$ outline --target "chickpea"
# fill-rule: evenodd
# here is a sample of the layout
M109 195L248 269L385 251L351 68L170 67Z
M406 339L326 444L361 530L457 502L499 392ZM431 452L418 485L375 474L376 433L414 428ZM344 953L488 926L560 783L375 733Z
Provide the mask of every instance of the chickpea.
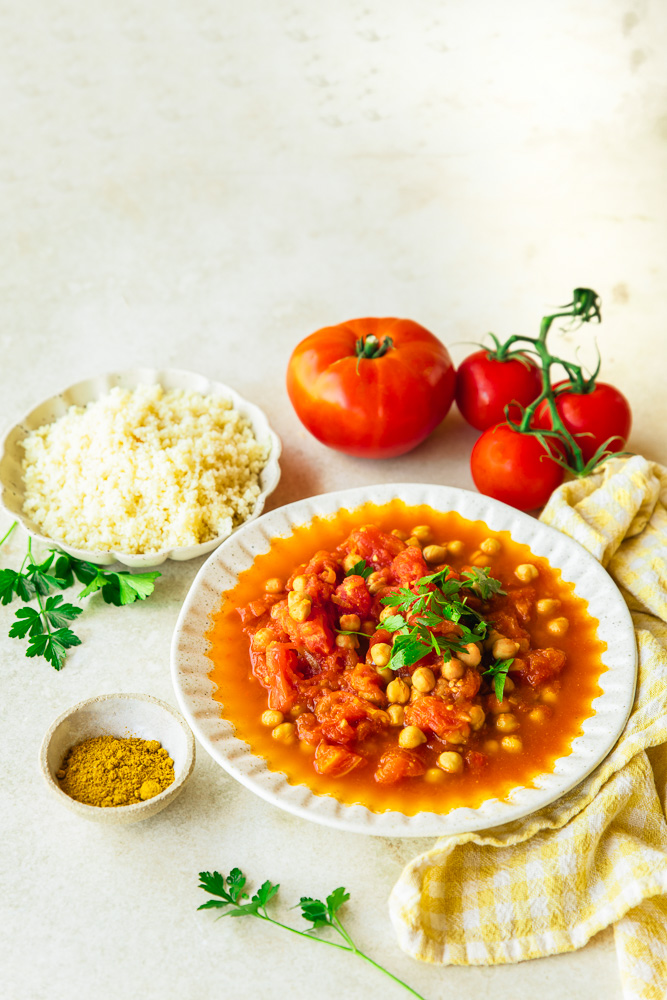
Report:
M379 622L383 622L390 617L396 613L395 609L389 606L384 607L379 616Z
M504 686L504 693L510 693L515 690L515 684L511 677L506 676Z
M443 677L448 680L455 680L463 677L465 670L464 664L458 659L453 657L448 661L444 662L441 671Z
M464 723L458 729L448 733L446 739L448 743L457 744L462 744L466 742L470 734L470 726Z
M494 628L491 628L488 633L483 643L485 649L491 650L495 641L501 638L506 638Z
M489 712L494 715L500 715L498 714L509 712L510 708L509 702L504 698L500 703L494 695L489 698L488 707Z
M519 727L519 723L516 717L510 713L503 713L496 716L495 723L496 728L502 732L509 734L515 732Z
M438 767L444 771L451 774L457 774L462 772L463 768L463 761L459 753L452 751L445 751L438 756L437 762Z
M532 564L525 563L517 566L515 570L515 575L519 581L526 583L536 579L539 575L539 571L536 566Z
M506 736L501 741L501 746L503 750L514 753L520 753L523 749L523 744L521 739L516 736Z
M378 571L375 571L369 575L366 581L367 587L371 595L375 595L386 586L385 582L382 576Z
M285 581L277 577L266 580L264 587L265 591L269 593L279 593L285 589Z
M458 660L468 667L477 667L481 661L481 651L479 647L476 643L469 643L464 646L464 651L457 654Z
M298 703L293 706L289 713L290 718L295 719L307 712L307 707L302 704Z
M445 562L447 555L447 551L443 546L431 544L433 545L427 545L423 550L423 556L426 562L435 564Z
M486 567L490 566L492 562L491 558L481 553L474 553L471 559L471 564L476 567Z
M376 631L375 621L367 620L361 623L360 629L365 635L370 636Z
M269 644L275 638L271 630L267 628L261 628L252 636L252 650L263 651L267 648Z
M411 534L415 538L422 544L426 544L431 540L432 534L431 528L427 525L419 525L414 527Z
M387 700L391 703L396 703L402 705L406 704L410 698L410 688L402 678L396 678L388 684L386 691Z
M405 543L407 547L416 547L421 548L421 544L419 540L414 536L410 536L410 537L406 539Z
M551 713L548 707L544 705L538 705L528 713L528 718L535 723L542 724L550 717Z
M307 596L296 591L290 591L288 594L288 609L290 617L295 621L299 623L305 622L309 617L312 607L311 599Z
M482 552L488 555L496 555L501 549L501 543L496 539L492 537L488 537L479 545Z
M329 584L335 583L336 579L336 573L333 567L329 566L324 568L320 574L320 578L325 582Z
M476 731L481 728L485 721L486 715L480 705L473 705L468 713L470 717L470 722L472 729Z
M502 660L516 656L515 655L519 649L519 644L513 640L503 637L495 641L492 648L492 654L495 659Z
M391 668L387 667L382 668L378 667L375 672L381 677L384 682L388 684L394 677L394 672Z
M569 628L569 622L567 618L563 617L559 617L551 620L547 625L547 631L552 635L557 636L561 636L565 635Z
M399 538L400 540L405 541L408 537L407 533L397 528L391 531L391 534Z
M287 745L291 745L296 740L296 726L292 723L284 722L273 729L271 735L276 740Z
M353 569L354 566L361 561L361 556L355 552L351 552L344 558L342 564L345 571L348 572Z
M403 726L404 722L404 710L402 706L397 704L393 704L388 707L387 712L392 726Z
M282 712L275 710L265 710L261 716L261 724L267 727L273 728L281 724L284 720L284 716Z
M546 687L542 689L540 696L540 700L544 703L550 705L555 704L558 700L558 694L556 690L552 687Z
M335 643L338 648L346 649L350 650L358 648L359 644L359 638L355 635L348 635L338 634L335 639Z
M340 617L339 622L340 628L344 630L355 631L359 631L361 627L361 621L359 616L355 614L345 614Z
M499 741L491 739L484 742L484 748L485 752L490 754L497 753L500 747Z
M392 650L390 645L386 643L376 643L370 647L370 657L374 665L382 668L387 666L391 657Z
M410 703L414 702L424 695L416 687L412 686L410 690L411 690L410 699Z
M536 608L539 615L551 615L558 611L561 605L560 600L548 598L537 601Z
M455 556L459 556L464 552L465 546L463 542L459 540L452 540L447 543L447 550L451 555Z
M298 593L303 593L306 589L308 581L306 575L299 575L293 579L292 584L292 590Z
M436 784L442 783L445 779L445 776L440 768L435 767L427 769L423 777L427 783Z
M435 687L436 681L432 670L427 667L420 667L415 670L412 675L412 681L413 689L421 693L430 693Z
M426 742L426 737L422 730L415 726L407 726L400 732L398 740L399 746L406 749L413 749Z

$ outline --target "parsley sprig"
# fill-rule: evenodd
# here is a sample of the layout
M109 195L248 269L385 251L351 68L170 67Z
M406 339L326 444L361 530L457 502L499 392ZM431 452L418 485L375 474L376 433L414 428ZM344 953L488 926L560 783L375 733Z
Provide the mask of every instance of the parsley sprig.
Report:
M405 588L381 598L384 605L395 609L396 613L384 619L383 627L398 634L392 646L392 653L388 666L394 670L414 664L432 651L438 656L445 654L454 655L468 644L482 641L486 636L489 625L477 611L467 604L469 595L464 591L472 591L486 601L495 594L502 594L501 583L490 576L487 568L474 568L464 572L461 579L451 578L449 566L418 581L417 593ZM447 619L458 626L457 634L443 636L435 635L432 630Z
M338 917L338 912L351 896L343 887L335 888L324 901L303 896L298 903L302 917L311 925L305 932L273 918L267 910L267 905L277 894L280 886L266 880L248 901L248 894L245 890L246 878L240 868L234 868L226 877L217 871L199 873L199 887L214 897L201 905L198 909L221 909L220 916L254 916L299 936L355 954L379 970L420 1000L425 998L358 948ZM314 932L324 928L330 928L338 935L342 943L321 937L315 937Z
M346 571L345 576L360 575L365 581L373 572L373 567L367 564L365 560L363 559L354 564L350 569Z
M514 661L514 657L501 661L497 660L486 669L482 675L493 681L494 690L498 703L503 701L505 683L509 669Z
M22 607L17 610L8 635L13 638L28 639L26 657L42 656L58 671L64 666L67 650L82 643L69 626L82 612L82 608L63 601L63 596L51 592L70 588L76 580L85 586L78 596L80 600L99 590L105 603L121 606L143 600L153 592L155 579L161 574L157 571L135 574L125 571L109 571L99 566L53 549L41 563L33 558L31 538L26 553L19 571L8 568L0 569L0 604L9 606L16 597L26 605L35 600L37 607ZM16 524L15 521L0 542L0 546L8 538Z

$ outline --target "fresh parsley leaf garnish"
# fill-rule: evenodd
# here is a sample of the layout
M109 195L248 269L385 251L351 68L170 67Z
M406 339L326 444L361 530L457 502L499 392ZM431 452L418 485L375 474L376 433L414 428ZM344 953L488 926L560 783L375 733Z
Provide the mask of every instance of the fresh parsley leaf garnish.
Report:
M483 676L493 680L495 695L499 703L503 701L505 683L509 669L514 661L514 657L501 661L496 661L483 672Z
M346 577L354 575L362 576L365 580L374 572L373 567L368 565L364 559L362 559L345 572Z
M417 592L404 587L382 598L382 603L396 612L384 619L381 626L398 635L392 646L392 654L388 666L394 670L413 665L432 651L437 655L455 655L470 643L477 643L485 638L489 626L478 611L469 606L466 591L472 591L484 599L503 593L500 581L490 577L488 569L474 569L463 574L461 580L454 577L448 566L438 572L421 578L417 584ZM435 634L434 630L446 620L457 625L457 631L444 636Z
M220 916L242 917L253 916L304 938L346 951L363 959L385 974L419 1000L425 1000L424 997L372 959L358 948L338 916L338 912L351 896L344 887L338 887L327 896L325 901L306 896L301 897L298 904L303 918L310 926L305 932L278 920L269 914L267 906L277 894L280 886L266 880L247 902L248 895L244 890L246 878L239 868L234 868L226 877L218 872L199 872L199 887L214 897L198 907L199 910L216 909L221 911ZM340 939L336 941L321 937L315 937L314 933L323 928L330 928Z
M500 581L490 576L490 570L486 567L478 568L472 566L470 570L465 570L462 575L468 581L467 585L473 590L477 592L482 599L486 601L496 594L501 595L505 594Z

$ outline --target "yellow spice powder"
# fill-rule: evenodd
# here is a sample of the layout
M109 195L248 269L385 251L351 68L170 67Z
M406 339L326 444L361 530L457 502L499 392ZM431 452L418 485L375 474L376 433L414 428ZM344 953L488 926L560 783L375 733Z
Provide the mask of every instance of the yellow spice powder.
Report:
M60 788L77 801L94 806L107 807L122 806L140 802L151 798L163 791L173 783L175 777L173 760L158 741L129 737L100 736L88 739L70 749L57 776Z

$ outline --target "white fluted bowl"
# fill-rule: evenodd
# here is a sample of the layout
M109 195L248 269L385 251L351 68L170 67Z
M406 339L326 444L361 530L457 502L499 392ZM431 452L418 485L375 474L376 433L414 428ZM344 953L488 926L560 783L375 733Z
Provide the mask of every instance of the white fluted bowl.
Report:
M31 518L23 512L25 489L22 473L23 451L20 443L32 431L62 417L72 405L84 406L108 394L115 387L131 390L141 385L160 384L165 390L180 389L197 392L205 396L216 396L231 400L234 408L248 420L258 441L269 445L267 461L260 475L261 492L246 523L260 516L267 498L279 483L281 443L263 411L256 405L243 398L231 387L198 374L176 369L142 369L102 375L76 383L32 409L6 434L0 452L0 501L11 517L20 521L33 537L47 544L56 546L77 558L104 565L119 562L132 568L146 568L159 565L168 559L183 561L209 553L228 536L222 535L203 543L138 554L131 554L116 550L92 550L77 548L58 538L46 536Z
M458 488L417 484L392 484L352 489L318 496L284 506L243 527L208 559L195 579L181 611L172 642L172 679L179 704L201 744L233 777L272 804L304 818L351 832L393 836L439 836L485 829L516 820L552 802L584 779L610 752L624 728L633 703L636 679L637 657L634 630L628 608L610 576L584 548L564 534L496 500ZM575 594L588 602L590 614L599 621L598 637L608 645L601 658L606 669L597 681L603 693L592 702L595 713L583 722L582 733L573 740L571 754L557 759L553 771L535 777L532 787L516 787L506 799L489 798L477 808L456 808L445 814L423 812L410 816L394 811L374 812L361 805L342 804L330 795L317 795L304 784L291 784L284 773L274 770L235 735L233 724L221 717L221 704L213 698L214 686L208 675L212 669L205 636L210 626L210 616L220 610L221 594L234 586L240 573L250 567L256 555L268 551L272 538L289 536L297 525L308 523L316 516L330 516L343 507L352 510L367 502L381 505L397 498L412 506L425 504L439 511L455 511L471 521L483 520L492 531L507 530L515 541L527 544L535 555L545 557L553 567L560 569L564 580L575 584Z

